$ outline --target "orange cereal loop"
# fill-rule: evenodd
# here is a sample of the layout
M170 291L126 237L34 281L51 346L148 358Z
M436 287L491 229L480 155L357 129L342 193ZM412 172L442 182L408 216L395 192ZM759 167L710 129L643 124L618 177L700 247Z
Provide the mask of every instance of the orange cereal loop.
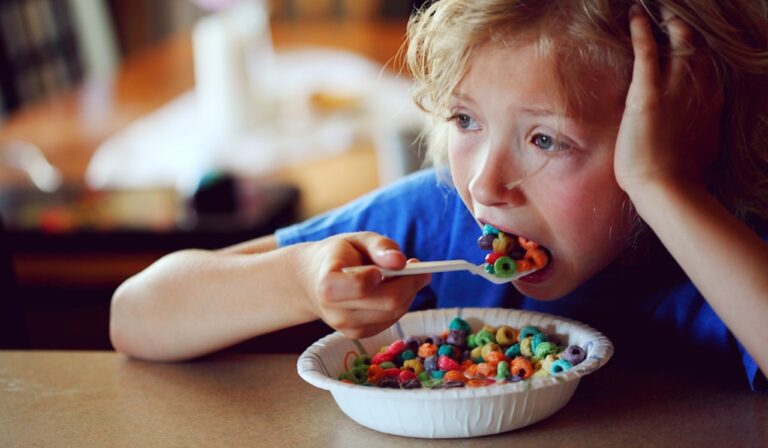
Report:
M419 347L417 355L421 358L425 359L436 354L438 350L437 347L433 344L428 343L424 343Z
M467 381L466 385L471 388L482 387L488 386L496 383L494 382L496 381L489 379L481 379L477 378L479 379L472 379L468 381Z
M478 364L473 363L464 370L465 376L469 377L473 377L478 375Z
M485 362L477 364L477 375L488 377L492 377L496 375L497 366Z
M513 376L517 376L526 379L533 375L534 371L534 367L530 361L522 357L517 357L510 362L510 374Z
M488 343L481 347L481 357L485 357L488 353L496 351L499 352L501 351L501 347L498 344L494 343Z
M468 360L464 360L460 365L462 371L464 371L468 369L471 365L474 365L474 362L470 359L466 359Z
M367 374L367 382L370 384L377 384L385 375L384 369L378 365L374 364L368 367Z
M548 259L545 251L541 249L531 249L526 252L525 259L531 261L532 265L537 269L541 269L546 266Z
M444 382L451 381L457 381L466 382L467 378L462 370L451 370L444 373L443 378Z
M520 246L527 250L534 249L536 249L540 246L535 241L529 240L526 239L522 237L518 237L518 239Z
M530 270L533 268L533 264L530 260L526 259L522 259L524 260L517 260L515 261L516 265L516 272L525 272Z
M492 365L497 366L499 362L508 360L507 359L503 352L499 351L493 351L484 355L483 358L487 363Z

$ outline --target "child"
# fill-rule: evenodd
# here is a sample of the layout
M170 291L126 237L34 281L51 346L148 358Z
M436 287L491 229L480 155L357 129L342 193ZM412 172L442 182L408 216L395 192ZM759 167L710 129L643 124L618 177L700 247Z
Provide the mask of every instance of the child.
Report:
M423 171L337 210L265 237L217 252L190 250L168 255L118 288L112 303L111 336L116 349L132 356L157 360L178 360L198 356L267 332L319 319L355 339L382 331L409 310L436 307L516 307L569 316L595 326L614 340L619 354L645 362L680 362L683 354L705 354L692 367L699 370L742 372L734 358L740 358L753 388L768 369L768 257L763 226L768 215L767 128L768 18L762 1L696 2L678 0L610 1L441 0L415 15L409 23L408 63L416 82L415 99L434 120L428 143L436 169ZM375 267L355 273L341 272L343 267L370 264L392 269L403 268L409 256L422 260L463 259L481 262L485 253L476 246L480 223L541 243L550 255L547 267L508 286L499 286L465 272L383 278Z

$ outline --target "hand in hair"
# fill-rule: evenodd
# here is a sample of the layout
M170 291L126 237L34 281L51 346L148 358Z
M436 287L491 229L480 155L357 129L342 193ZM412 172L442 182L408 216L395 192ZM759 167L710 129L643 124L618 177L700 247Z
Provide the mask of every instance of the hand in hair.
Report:
M630 29L635 57L632 78L617 139L614 166L618 184L631 195L636 191L657 183L676 182L704 185L707 169L713 162L718 151L720 135L720 120L723 102L723 92L707 49L697 41L694 30L667 9L662 8L662 27L669 37L669 56L663 55L660 46L653 38L651 19L638 3L630 9Z

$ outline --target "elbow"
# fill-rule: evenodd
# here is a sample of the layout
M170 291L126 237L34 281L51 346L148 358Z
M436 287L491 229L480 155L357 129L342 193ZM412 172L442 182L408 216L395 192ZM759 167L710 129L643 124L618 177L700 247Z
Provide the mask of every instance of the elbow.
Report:
M113 295L110 306L109 325L109 337L113 348L118 352L131 357L144 358L146 354L141 351L142 344L139 338L139 333L138 328L141 324L141 318L135 302L140 299L132 296L132 288L131 283L136 281L134 277L121 284Z

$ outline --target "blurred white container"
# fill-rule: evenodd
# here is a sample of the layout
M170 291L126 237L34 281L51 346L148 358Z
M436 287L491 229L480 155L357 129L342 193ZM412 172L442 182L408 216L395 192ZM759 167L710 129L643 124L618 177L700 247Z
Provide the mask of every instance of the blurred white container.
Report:
M226 138L250 128L254 122L269 112L267 89L261 81L266 77L259 74L270 71L273 60L273 51L270 33L268 8L263 0L240 0L228 8L201 18L195 26L192 34L194 58L196 106L206 133L212 140Z

